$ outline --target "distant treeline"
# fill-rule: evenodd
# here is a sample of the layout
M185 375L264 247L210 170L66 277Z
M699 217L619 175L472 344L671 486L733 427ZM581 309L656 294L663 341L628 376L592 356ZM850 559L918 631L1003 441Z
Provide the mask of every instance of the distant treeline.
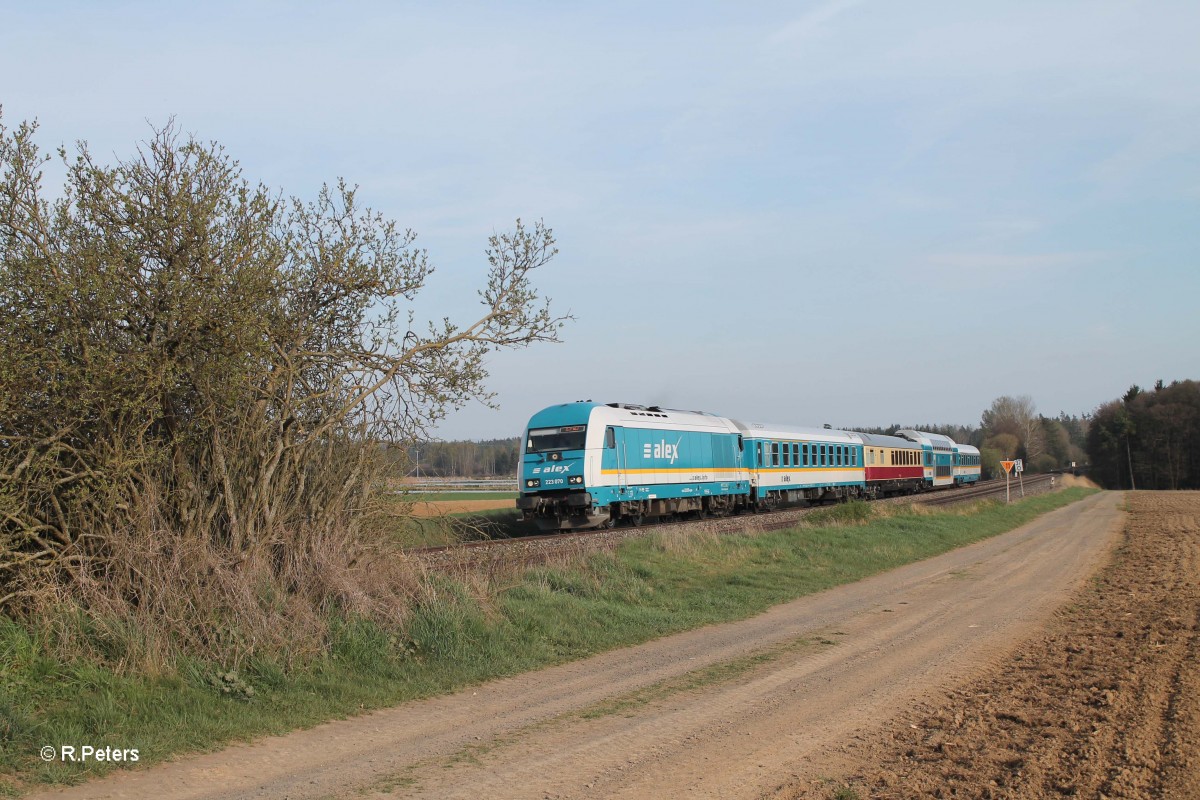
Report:
M997 398L983 413L980 426L931 423L855 429L863 432L893 435L904 427L946 435L958 442L974 445L981 450L985 478L1000 475L999 460L1022 458L1029 473L1071 468L1072 463L1082 465L1087 459L1084 448L1091 418L1060 413L1055 419L1038 414L1030 397L1006 397ZM393 476L500 478L515 477L520 445L519 437L481 441L430 442L389 450Z
M1167 489L1200 489L1200 383L1192 380L1176 381L1166 386L1160 379L1152 390L1146 392L1135 385L1120 399L1104 404L1095 412L1087 440L1087 448L1091 461L1090 476L1106 488Z
M392 474L398 476L433 477L495 478L515 478L517 469L519 437L481 441L462 441L428 442L419 445L390 450L389 457L393 465Z

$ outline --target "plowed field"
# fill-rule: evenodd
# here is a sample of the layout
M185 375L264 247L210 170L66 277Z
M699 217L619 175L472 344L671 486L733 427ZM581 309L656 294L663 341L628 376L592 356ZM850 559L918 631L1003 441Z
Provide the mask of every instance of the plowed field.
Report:
M874 732L845 743L819 767L821 773L786 786L778 795L785 798L828 798L838 789L865 798L1200 798L1200 492L1138 492L1127 495L1128 517L1122 540L1109 565L1039 634L973 681L914 706Z

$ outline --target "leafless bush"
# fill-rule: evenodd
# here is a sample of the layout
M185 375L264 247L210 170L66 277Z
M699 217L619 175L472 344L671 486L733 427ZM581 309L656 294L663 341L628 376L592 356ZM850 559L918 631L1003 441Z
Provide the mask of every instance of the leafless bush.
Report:
M145 630L170 635L187 651L234 661L263 647L301 652L319 647L323 617L332 610L394 619L412 585L412 577L396 573L397 554L367 530L382 443L416 441L450 410L476 398L486 401L484 357L492 350L554 340L564 320L538 299L529 275L556 254L552 232L540 224L491 237L480 318L463 326L444 319L419 330L409 305L434 271L425 252L413 247L415 235L356 205L354 190L340 182L312 203L288 201L242 179L240 168L217 146L179 135L171 124L154 134L132 159L104 167L80 144L73 159L60 150L68 175L62 198L50 204L42 195L42 157L34 143L35 124L0 128L0 611L29 618L51 607L77 607L91 619L133 620Z

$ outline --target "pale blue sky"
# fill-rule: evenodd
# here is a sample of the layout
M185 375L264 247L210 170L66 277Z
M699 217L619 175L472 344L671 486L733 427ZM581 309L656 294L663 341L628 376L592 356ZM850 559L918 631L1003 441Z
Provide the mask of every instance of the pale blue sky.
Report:
M543 292L579 318L564 331L564 343L497 356L491 367L501 409L465 408L440 428L446 438L515 435L535 409L573 399L657 403L783 423L846 426L978 421L979 413L999 394L1030 394L1044 413L1086 412L1136 383L1200 376L1200 5L1193 2L833 2L785 3L160 3L1 3L0 98L7 123L37 117L44 148L85 138L98 156L124 155L173 114L182 129L223 143L251 178L305 198L342 175L378 210L417 232L439 270L420 308L467 319L484 274L486 237L517 218L542 218L556 231L562 253L541 278Z

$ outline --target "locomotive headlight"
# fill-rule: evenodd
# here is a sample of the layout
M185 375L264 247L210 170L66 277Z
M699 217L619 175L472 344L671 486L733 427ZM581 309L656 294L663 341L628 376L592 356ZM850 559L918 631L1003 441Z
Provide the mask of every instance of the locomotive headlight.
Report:
M524 482L527 488L536 488L540 486L540 479L528 479Z
M570 476L567 481L571 484L583 484L583 476Z

